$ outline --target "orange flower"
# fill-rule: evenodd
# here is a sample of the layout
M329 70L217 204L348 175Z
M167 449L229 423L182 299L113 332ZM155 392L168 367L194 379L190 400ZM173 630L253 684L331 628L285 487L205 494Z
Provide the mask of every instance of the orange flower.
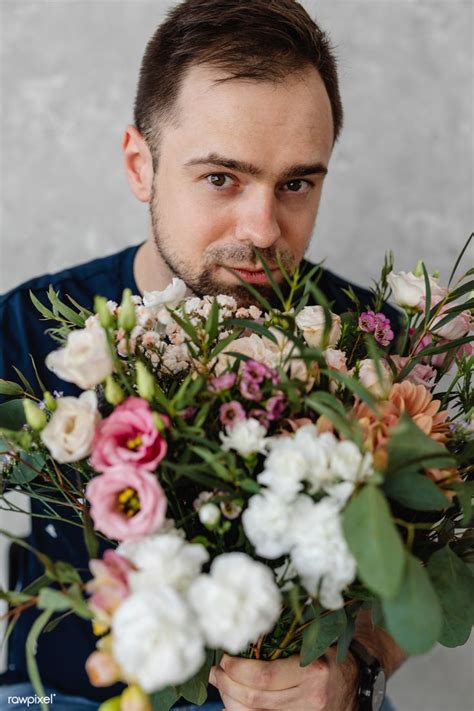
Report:
M402 413L406 412L420 429L428 436L439 443L444 443L448 440L449 428L447 420L449 412L440 410L441 401L433 398L432 394L421 384L416 385L408 381L403 381L392 386L387 400L377 403L377 414L363 402L357 401L353 408L353 413L363 429L365 444L368 450L372 452L380 462L386 462L387 457L386 448L392 431L398 423ZM458 478L452 470L431 469L426 471L433 480L438 481L445 479L453 480Z

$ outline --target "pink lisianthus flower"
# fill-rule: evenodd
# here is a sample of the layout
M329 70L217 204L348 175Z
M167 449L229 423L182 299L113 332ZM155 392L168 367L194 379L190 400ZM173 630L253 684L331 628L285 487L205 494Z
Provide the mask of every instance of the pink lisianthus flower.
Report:
M433 380L436 375L436 370L428 364L417 363L403 380L406 380L416 385L422 384L430 390L433 383ZM410 360L410 358L397 355L394 355L390 358L395 365L398 373L402 372L401 371Z
M166 441L155 425L149 404L143 399L136 397L129 397L113 411L111 415L103 420L96 429L92 447L91 464L97 471L106 472L111 467L122 464L130 464L144 471L153 471L166 454L167 450L167 445ZM168 418L164 415L159 415L166 425L170 424Z
M465 343L455 349L435 354L423 356L422 362L431 365L436 368L444 368L449 369L454 363L456 358L460 358L464 356L470 356L474 350L470 343ZM448 339L441 339L434 341L432 334L427 332L418 342L414 351L416 355L429 346L441 346L449 344L451 341Z
M92 559L88 564L93 577L86 585L87 592L91 594L89 605L97 618L98 622L110 626L113 613L130 592L128 581L128 574L131 570L135 570L135 566L127 559L112 549L107 549L104 553L102 559Z
M432 331L438 336L449 341L464 337L472 330L474 329L474 323L468 310L463 311L442 326L438 330L437 325L446 316L445 311L453 305L451 304L441 308L439 315L433 320L432 327Z
M164 522L167 505L167 499L155 475L148 472L144 472L128 464L121 464L110 468L107 472L92 479L86 487L86 497L91 504L90 514L94 523L94 527L110 538L121 541L140 537L158 530Z

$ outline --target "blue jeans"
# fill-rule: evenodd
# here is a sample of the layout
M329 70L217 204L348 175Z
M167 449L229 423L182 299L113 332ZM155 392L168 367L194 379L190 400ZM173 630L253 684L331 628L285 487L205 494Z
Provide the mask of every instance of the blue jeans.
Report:
M30 683L22 683L0 686L0 711L40 711L41 707L35 698L35 693ZM88 699L60 693L49 687L45 687L45 695L50 698L44 700L49 705L50 711L96 711L101 704ZM210 702L201 706L187 705L178 707L173 711L222 711L222 704L218 702ZM396 711L388 699L385 699L380 711Z

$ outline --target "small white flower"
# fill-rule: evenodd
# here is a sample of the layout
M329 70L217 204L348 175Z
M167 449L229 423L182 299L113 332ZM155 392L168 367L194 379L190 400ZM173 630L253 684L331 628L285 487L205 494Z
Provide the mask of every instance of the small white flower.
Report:
M162 584L156 590L133 593L120 605L114 614L112 622L112 642L113 654L128 679L137 682L148 694L170 685L175 685L185 682L199 670L205 659L205 650L202 634L188 605L176 591Z
M281 607L281 597L271 569L261 563L255 561L243 553L235 552L218 556L212 564L210 574L199 576L188 591L188 600L193 608L208 645L212 647L222 648L232 654L237 654L245 649L250 642L257 640L259 636L270 631L278 619Z
M168 585L180 592L184 592L201 571L202 565L209 560L208 552L202 544L189 544L177 533L173 529L168 533L160 533L146 536L137 540L131 540L121 543L116 551L128 559L139 569L129 573L130 588L134 591L152 591L161 585Z
M268 442L266 438L266 429L255 418L241 419L230 428L226 427L226 434L221 432L220 436L222 443L222 447L225 451L234 450L244 457L254 453L265 453Z
M274 494L271 490L267 490L262 494L258 494L251 497L245 510L242 515L242 522L245 533L250 542L254 545L257 554L263 558L274 559L289 552L291 546L290 529L291 503Z
M163 291L144 291L143 302L145 307L155 309L160 306L167 306L174 309L185 297L187 292L187 288L185 282L178 278L174 277L169 285Z
M72 382L84 390L91 388L104 381L106 377L113 372L113 362L105 332L95 320L93 325L87 328L74 330L69 333L66 345L62 348L51 352L45 359L46 366L60 378L68 382Z
M368 479L373 472L373 458L370 453L362 454L357 445L353 442L348 440L337 443L331 454L331 460L330 464L333 474L347 481L364 481Z
M323 606L329 609L336 609L343 606L342 590L354 580L356 573L356 561L348 549L342 530L338 502L327 496L315 504L309 496L301 495L293 505L290 534L292 543L291 558L294 565L302 579L304 585L310 595L318 595Z
M210 528L214 528L219 522L221 517L221 510L216 504L212 503L205 503L199 507L198 512L198 516L201 523L205 526Z
M79 461L90 454L96 425L101 420L97 408L97 399L95 393L91 391L83 392L78 399L72 396L59 398L57 402L57 407L47 425L41 432L40 437L56 461L63 463Z

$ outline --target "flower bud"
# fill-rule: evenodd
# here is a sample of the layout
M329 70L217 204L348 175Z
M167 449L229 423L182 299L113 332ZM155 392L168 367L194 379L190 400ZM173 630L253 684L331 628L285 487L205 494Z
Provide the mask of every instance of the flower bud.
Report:
M136 380L138 395L149 402L153 399L155 390L155 381L153 376L142 362L137 361L136 366Z
M23 404L26 420L29 426L33 429L38 431L43 429L47 423L47 419L45 413L34 403L30 400L23 400Z
M110 699L109 699L101 704L98 711L121 711L121 696L116 696Z
M106 399L108 403L114 406L118 405L125 399L125 395L122 389L114 379L112 376L107 376L106 381L104 394Z
M137 685L135 684L128 687L122 692L121 701L121 711L152 711L152 707L148 695Z
M111 653L98 650L94 650L89 656L86 662L85 668L91 684L97 687L105 687L115 683L121 679L121 670Z
M96 296L94 300L94 307L95 313L99 316L99 320L102 327L106 329L112 327L113 323L113 317L107 305L107 301L104 297Z
M162 417L159 413L155 412L152 412L152 418L156 428L160 433L164 433L166 429L166 424Z
M130 289L125 289L123 292L123 296L118 317L118 324L119 328L123 328L126 332L130 332L136 325L136 319L135 306L132 299L132 293Z
M419 260L413 273L416 277L421 277L424 275L423 268L423 261L421 260Z
M43 394L43 400L46 407L49 411L53 412L57 408L57 404L56 400L53 396L49 391L45 391Z
M206 503L201 506L198 511L199 520L204 526L210 530L213 530L219 523L221 516L221 512L219 508L216 504L212 503Z

